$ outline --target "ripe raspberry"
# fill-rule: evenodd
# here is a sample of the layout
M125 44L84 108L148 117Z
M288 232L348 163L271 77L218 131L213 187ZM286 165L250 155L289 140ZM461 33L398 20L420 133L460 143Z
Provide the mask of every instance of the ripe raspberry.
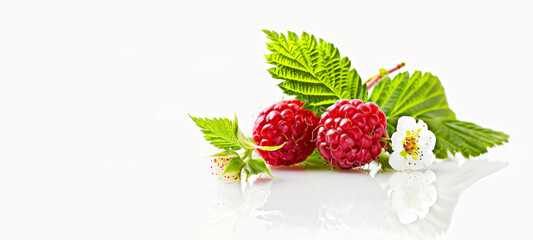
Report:
M387 124L385 115L374 102L364 103L360 100L356 99L351 101L345 100L339 100L333 105L327 108L326 112L321 117L320 122L320 126L316 143L319 153L332 164L344 169L365 165L375 158L381 153L381 149L387 144L379 139L387 137L386 128Z
M258 149L257 151L265 160L270 165L276 166L285 165L292 165L303 161L315 150L315 145L312 141L314 135L315 137L319 119L314 112L300 108L305 104L297 100L284 100L262 111L256 120L253 132L253 140L260 146L278 146L285 143L282 149L271 151L265 151Z

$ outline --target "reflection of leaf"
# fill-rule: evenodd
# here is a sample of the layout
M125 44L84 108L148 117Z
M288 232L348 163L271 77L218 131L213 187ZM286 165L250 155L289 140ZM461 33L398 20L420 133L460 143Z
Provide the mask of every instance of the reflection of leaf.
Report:
M207 223L208 231L215 232L231 232L236 229L236 228L241 221L252 218L263 218L269 216L284 216L280 211L263 211L261 207L265 204L270 193L270 188L272 184L273 180L268 180L268 183L262 185L246 182L244 189L241 189L241 185L231 184L233 185L224 184L220 184L216 187L218 206L215 213Z
M378 232L383 239L433 239L446 233L450 225L453 212L461 193L480 179L504 168L507 164L484 161L472 160L459 167L456 161L444 161L433 164L431 170L435 173L436 179L433 184L436 188L438 196L435 205L429 208L429 212L425 218L406 225L401 223L396 213L392 210L387 188L392 173L386 172L377 175L373 178L359 170L345 171L306 171L299 168L285 169L276 169L274 173L280 177L278 181L269 180L267 184L261 185L256 183L243 185L243 189L238 185L221 185L216 188L219 193L217 213L211 220L210 227L233 229L245 223L247 228L256 225L260 228L268 226L268 232L257 232L265 239L271 231L289 231L297 234L303 239L323 238L332 239L370 239Z

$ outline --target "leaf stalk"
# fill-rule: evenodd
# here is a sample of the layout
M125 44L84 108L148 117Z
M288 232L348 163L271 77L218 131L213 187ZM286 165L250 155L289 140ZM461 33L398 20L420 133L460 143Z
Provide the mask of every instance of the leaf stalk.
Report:
M405 64L406 63L402 62L395 67L387 71L386 74L382 74L382 73L376 75L369 80L366 82L368 82L367 86L367 90L368 90L374 86L377 82L385 76L395 71L396 71L405 66Z

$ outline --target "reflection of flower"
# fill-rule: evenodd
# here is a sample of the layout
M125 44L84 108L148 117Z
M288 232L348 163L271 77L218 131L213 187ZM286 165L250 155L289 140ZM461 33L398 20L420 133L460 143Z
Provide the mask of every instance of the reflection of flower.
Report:
M435 156L432 151L434 148L436 141L435 135L428 129L427 124L423 121L419 119L418 124L415 119L411 117L404 116L399 119L396 132L391 136L393 152L390 157L389 162L392 168L399 171L408 169L415 170L419 170L432 164L435 158Z
M389 181L390 186L392 191L391 196L392 202L392 206L396 211L399 216L400 221L405 224L413 222L418 218L423 219L429 213L429 208L435 204L437 199L437 194L435 186L431 184L437 179L435 175L430 169L424 173L420 172L412 172L408 173L402 172L398 172L392 175Z
M223 175L222 174L230 162L232 158L230 157L216 157L218 158L214 158L211 162L211 168L212 172L211 174L216 176L221 182L228 183L234 183L239 181L239 174L236 172L227 173Z

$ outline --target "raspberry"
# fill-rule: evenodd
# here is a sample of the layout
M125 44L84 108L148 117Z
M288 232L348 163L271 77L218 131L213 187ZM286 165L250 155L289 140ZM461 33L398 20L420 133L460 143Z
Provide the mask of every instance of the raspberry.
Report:
M276 166L285 165L292 165L303 161L315 150L315 145L312 141L317 129L319 119L314 112L300 108L305 104L297 100L284 100L262 111L256 120L253 131L253 140L260 146L278 146L285 143L282 149L271 151L266 151L258 149L256 150L265 160L270 165Z
M338 166L343 169L347 169L364 165L377 158L380 153L382 148L386 147L386 143L379 139L387 137L386 128L387 124L385 115L374 102L364 103L360 100L357 99L353 100L339 100L333 105L327 108L326 112L321 116L316 145L320 154L332 164Z

